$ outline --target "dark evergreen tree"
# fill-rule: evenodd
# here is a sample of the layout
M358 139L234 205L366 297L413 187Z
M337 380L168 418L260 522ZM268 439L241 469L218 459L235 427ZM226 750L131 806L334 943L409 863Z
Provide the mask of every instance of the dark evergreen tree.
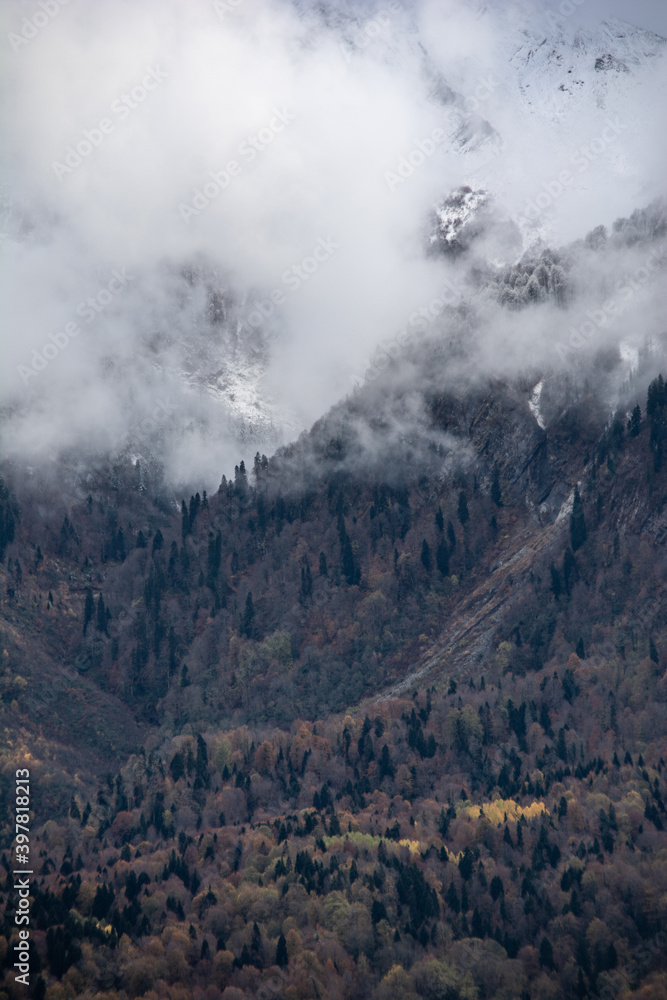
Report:
M395 770L391 760L387 744L384 744L382 748L379 764L379 774L380 780L388 776L394 778Z
M461 907L459 897L454 884L453 880L452 880L446 893L445 900L450 909L457 914L460 912Z
M443 540L441 540L438 545L436 553L436 564L439 571L443 576L449 576L449 549Z
M96 630L108 635L108 615L104 603L101 591L98 598L97 611Z
M458 517L461 524L463 527L469 521L470 517L468 507L467 498L465 492L461 491L459 495L458 506Z
M491 497L492 501L498 508L502 507L502 497L499 476L499 468L497 464L494 466L491 490Z
M83 634L86 635L88 625L89 625L93 618L95 609L94 598L91 590L89 588L86 593L84 608L84 613Z
M253 599L251 590L249 591L246 599L244 611L241 624L241 632L249 638L254 638L255 626L254 620L255 615Z
M278 940L276 951L275 963L278 967L283 968L287 967L289 961L288 956L285 936L281 933Z
M539 953L539 961L541 966L550 970L555 968L554 964L553 951L552 945L546 937L543 937L540 944Z
M170 769L174 782L176 782L185 775L185 766L182 752L177 752L172 759L170 765Z
M570 518L570 534L572 551L575 552L584 544L587 534L583 505L579 493L578 486L575 486L572 512Z
M422 564L427 572L431 572L431 553L430 548L425 538L422 543L421 556L421 560Z
M456 537L453 525L450 519L447 526L447 536L449 544L450 551L450 555L453 553L456 546Z

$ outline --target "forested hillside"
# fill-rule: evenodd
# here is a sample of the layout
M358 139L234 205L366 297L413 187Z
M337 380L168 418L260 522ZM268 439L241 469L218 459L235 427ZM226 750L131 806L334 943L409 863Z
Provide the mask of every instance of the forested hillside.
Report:
M664 587L666 389L660 376L642 401L608 422L591 392L574 392L558 420L542 431L516 386L492 384L466 395L432 394L424 441L403 441L401 464L384 457L353 473L345 457L359 447L361 414L335 412L292 448L238 472L211 497L202 490L176 502L153 467L127 461L73 485L67 510L55 516L46 484L8 469L2 491L2 650L3 800L29 745L35 852L40 858L31 893L41 976L35 996L257 997L665 997L667 870L664 859L667 662ZM10 858L6 849L2 951L6 970L13 964ZM4 991L19 995L8 971Z

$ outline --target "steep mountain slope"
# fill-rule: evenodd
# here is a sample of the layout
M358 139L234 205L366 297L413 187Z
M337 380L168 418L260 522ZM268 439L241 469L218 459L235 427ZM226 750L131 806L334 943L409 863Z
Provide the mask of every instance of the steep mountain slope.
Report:
M645 404L607 424L595 397L582 392L545 431L530 410L531 389L495 384L471 393L432 397L432 425L454 438L466 428L471 463L449 477L401 475L387 454L356 474L344 464L363 423L334 414L289 452L256 466L254 486L240 467L235 482L175 513L144 471L118 467L104 496L105 476L89 477L90 501L74 502L61 526L36 521L37 492L21 482L17 500L3 491L3 640L10 652L3 720L21 721L29 749L35 837L43 864L32 884L34 967L48 998L102 988L111 996L181 996L186 991L228 1000L277 996L505 998L605 994L660 999L664 990L664 844L666 651L665 584L667 393L662 376L651 383ZM55 747L30 735L41 726L28 685L15 683L16 617L32 649L58 635L85 676L144 710L144 746L98 784L86 771L68 779L45 758ZM26 760L22 742L3 747L3 797L16 764ZM11 962L12 914L8 880L0 945L7 969ZM52 620L69 590L81 609L75 624ZM375 691L359 708L337 714L365 688ZM81 687L90 719L102 715L97 702ZM60 584L46 610L36 593ZM318 548L327 564L311 573ZM76 709L57 706L73 726ZM378 693L394 671L400 682ZM86 607L86 583L98 596ZM118 514L108 521L111 494Z

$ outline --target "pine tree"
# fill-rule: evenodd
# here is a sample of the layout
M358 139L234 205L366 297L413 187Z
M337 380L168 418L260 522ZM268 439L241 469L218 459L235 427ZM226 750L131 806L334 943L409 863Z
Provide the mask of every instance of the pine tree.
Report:
M380 779L388 776L393 778L395 772L394 767L391 761L387 744L384 744L381 753L379 764L379 775Z
M107 612L104 603L101 591L98 598L96 630L108 635L107 616Z
M587 535L583 506L579 493L578 487L575 486L573 505L572 512L570 518L570 524L571 546L574 553L585 543Z
M638 404L636 405L632 412L628 427L629 432L631 437L635 437L639 435L641 424L641 410Z
M540 944L539 955L539 959L540 965L548 969L554 969L553 947L547 938L543 937Z
M439 506L435 516L435 523L438 530L441 534L444 530L444 520L442 511L440 506Z
M456 546L456 537L453 525L450 519L447 526L447 536L449 544L450 550L450 556L454 550Z
M284 969L288 964L288 956L286 944L286 940L283 934L281 933L278 940L276 951L276 955L275 964Z
M85 637L88 625L92 620L94 615L95 607L92 591L87 590L85 599L83 633Z
M430 548L425 538L422 543L421 556L421 560L422 564L427 572L430 572L431 568L431 553Z
M312 577L310 567L306 558L304 565L301 570L300 604L305 604L312 593Z
M497 463L494 467L491 491L491 497L492 501L498 508L502 507L502 500L499 476L499 469Z
M449 551L447 546L444 541L441 540L438 545L436 556L436 564L439 571L443 576L449 576Z
M446 893L445 900L448 906L457 914L460 912L460 901L453 880L452 880Z
M463 527L469 521L470 517L468 507L467 498L465 492L461 491L459 495L458 506L458 517L461 524Z
M246 599L241 628L241 632L249 638L253 638L254 634L254 619L255 615L253 599L251 590L249 591Z

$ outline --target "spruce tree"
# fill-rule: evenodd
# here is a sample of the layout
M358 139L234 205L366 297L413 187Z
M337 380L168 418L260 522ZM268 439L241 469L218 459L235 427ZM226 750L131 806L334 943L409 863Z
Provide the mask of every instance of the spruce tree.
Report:
M447 536L449 544L450 550L450 555L454 551L456 544L456 537L453 525L450 519L447 526Z
M281 933L278 940L276 951L276 955L275 964L284 969L288 964L288 956L286 944L286 940L283 934Z
M492 501L498 508L502 507L502 501L499 477L499 469L497 463L494 467L491 491L491 497Z
M465 492L461 491L459 495L458 506L458 517L461 524L463 527L469 521L470 517L468 508L467 499Z
M439 571L443 576L449 576L449 551L447 545L442 541L439 542L436 554L436 564Z
M84 610L84 615L83 634L86 635L87 628L90 622L92 621L95 609L94 599L91 591L87 589Z
M573 505L572 512L570 518L570 525L571 545L573 552L577 551L584 543L587 536L587 532L584 514L583 504L580 497L578 487L575 486Z
M108 635L107 622L107 615L101 591L98 598L96 630Z
M421 556L421 560L422 564L427 572L430 572L431 568L431 553L430 548L425 538L422 543Z
M252 593L253 592L249 591L246 599L241 628L242 633L249 638L253 638L254 634L254 618L255 614Z

